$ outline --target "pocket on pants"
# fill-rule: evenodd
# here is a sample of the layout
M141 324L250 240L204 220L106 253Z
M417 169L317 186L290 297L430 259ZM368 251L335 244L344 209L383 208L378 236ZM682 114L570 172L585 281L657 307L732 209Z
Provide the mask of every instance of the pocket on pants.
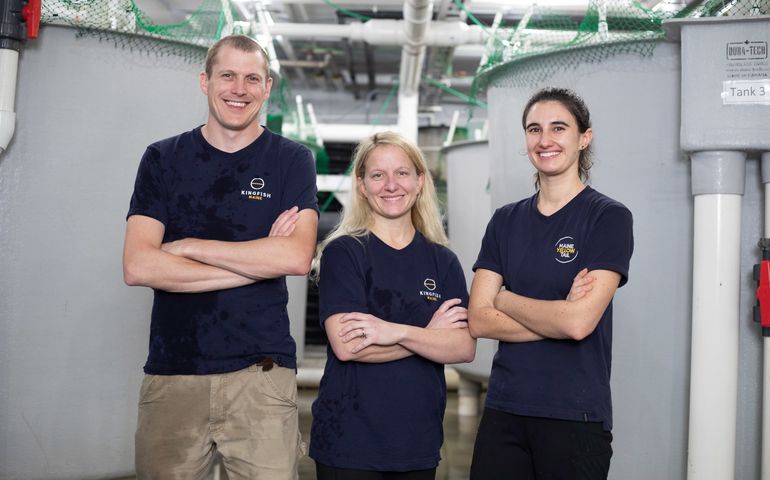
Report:
M139 405L150 403L157 400L159 397L159 390L158 385L160 381L160 375L145 374L140 388L139 399Z
M284 402L296 408L297 404L296 401L297 397L296 374L293 369L277 366L268 371L257 372L262 375L272 395Z

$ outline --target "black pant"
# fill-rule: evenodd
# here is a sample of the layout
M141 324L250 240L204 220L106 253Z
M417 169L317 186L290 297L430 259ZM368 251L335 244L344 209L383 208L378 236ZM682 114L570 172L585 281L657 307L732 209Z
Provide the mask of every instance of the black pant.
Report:
M317 480L435 480L436 469L420 470L404 472L384 472L339 468L327 466L320 463L316 462L316 466Z
M610 466L612 434L602 429L602 423L559 420L546 418L520 416L485 408L475 443L470 476L472 480L606 480Z

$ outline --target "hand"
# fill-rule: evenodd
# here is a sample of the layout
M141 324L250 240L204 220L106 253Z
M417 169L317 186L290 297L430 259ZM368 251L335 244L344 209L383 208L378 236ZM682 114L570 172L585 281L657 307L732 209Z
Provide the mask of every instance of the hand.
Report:
M426 328L468 328L467 317L467 308L459 306L462 300L458 298L454 298L445 301L435 312Z
M588 274L588 268L584 268L578 272L573 281L570 291L567 296L566 301L574 301L587 295L592 290L593 286L592 284L594 277Z
M349 343L355 341L360 341L350 350L352 354L358 353L365 348L371 345L381 345L386 346L398 344L403 336L400 332L398 325L378 318L372 315L358 312L353 312L343 315L339 320L343 327L338 333L343 343Z
M291 235L296 226L296 223L299 218L299 210L297 206L295 206L281 213L274 222L269 233L270 238L278 236L285 237Z

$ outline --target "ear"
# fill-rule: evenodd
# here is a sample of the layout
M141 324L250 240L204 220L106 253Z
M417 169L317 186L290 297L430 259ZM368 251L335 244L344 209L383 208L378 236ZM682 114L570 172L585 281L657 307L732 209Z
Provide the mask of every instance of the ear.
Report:
M367 198L365 190L364 180L360 177L356 177L357 188L360 194L363 198Z
M201 72L199 76L199 84L200 88L204 95L208 96L208 76L205 72Z
M581 134L580 139L581 150L587 148L590 144L592 140L592 129L588 128L585 132Z
M272 77L268 77L266 81L266 88L264 98L266 102L269 97L273 83L273 79Z
M420 173L418 176L418 184L419 190L418 188L418 193L421 194L424 186L425 184L425 173Z

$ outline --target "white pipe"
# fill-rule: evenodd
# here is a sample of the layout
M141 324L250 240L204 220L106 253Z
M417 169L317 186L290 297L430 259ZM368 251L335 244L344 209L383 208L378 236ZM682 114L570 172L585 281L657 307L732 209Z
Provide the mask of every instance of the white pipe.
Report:
M365 23L335 24L275 23L269 26L270 33L275 36L279 35L289 38L312 38L318 40L348 39L352 41L363 41L375 45L402 45L407 43L402 20L373 19ZM456 21L434 21L429 24L424 36L424 43L428 46L456 47L467 50L465 55L481 56L484 45L489 37L480 27ZM534 44L541 44L545 46L565 43L573 39L577 32L573 30L548 30L527 28L520 32L519 36ZM590 40L585 44L613 42L637 39L655 38L655 32L609 32L605 39ZM514 34L515 30L499 28L498 33L499 38L506 38Z
M425 51L425 34L431 21L433 6L433 0L405 0L403 11L403 27L406 39L402 49L399 84L399 97L405 97L405 101L410 104L409 96L416 96L420 84ZM403 112L399 106L399 117L412 114L412 112ZM416 108L415 106L414 115L416 123ZM416 140L416 130L413 140ZM399 105L403 99L399 98ZM408 129L405 133L409 133Z
M272 17L261 1L255 2L256 23L255 27L259 29L260 34L257 35L257 41L267 52L271 70L280 74L281 67L278 58L273 41L272 35L270 31L270 26L274 24Z
M410 94L405 94L399 93L398 100L398 131L406 138L416 143L418 139L418 111L419 97L417 92Z
M4 152L7 148L14 133L15 127L15 119L16 115L14 109L18 66L19 52L12 49L0 49L0 153Z
M745 152L697 152L692 154L692 185L694 201L692 332L688 459L687 480L725 480L734 478L735 462L740 293L740 249L742 197L745 181Z
M376 133L387 131L392 131L401 132L399 125L382 125L360 124L327 124L319 123L317 126L318 133L325 142L345 142L358 143L363 139Z
M307 137L306 130L306 125L303 104L302 96L298 94L295 98L297 110L297 115L298 135L300 140L304 141Z
M531 2L513 2L509 0L472 0L470 8L473 13L496 11L503 8L508 15L522 15L527 9ZM537 5L553 11L557 11L561 14L577 16L585 14L589 4L588 0L538 0ZM403 5L403 0L378 0L374 2L370 0L342 0L335 3L340 6L356 9L371 9L376 5L380 10L397 8ZM323 0L282 0L272 3L304 5L323 5Z
M770 337L764 335L764 327L763 330L763 379L762 384L763 390L762 413L761 465L761 480L770 480ZM764 184L764 238L770 238L770 152L762 153L761 164L762 180Z
M405 30L405 20L374 19L365 23L335 24L275 23L269 26L270 33L275 36L280 35L290 38L313 38L317 40L340 39L345 38L354 41L364 41L371 44L382 45L404 45L408 40ZM426 45L435 46L454 46L468 44L481 44L485 42L486 35L482 29L475 25L468 25L459 21L436 21L425 24L424 41Z
M433 6L433 0L408 0L404 1L403 15L404 21L403 25L406 38L402 51L399 82L398 111L398 122L402 135L416 143L418 138L418 112L419 96L418 91L421 80L422 66L426 49L425 44L425 34L431 21Z
M453 113L448 130L446 138L443 144L444 147L449 146L453 142L454 136L459 119L460 111L456 109Z
M317 117L316 117L312 103L307 103L306 107L307 109L310 125L316 139L316 143L319 147L323 147L323 140L319 132L318 127Z
M734 478L736 429L739 307L741 195L710 194L695 196L692 335L688 472L687 480L724 480Z

